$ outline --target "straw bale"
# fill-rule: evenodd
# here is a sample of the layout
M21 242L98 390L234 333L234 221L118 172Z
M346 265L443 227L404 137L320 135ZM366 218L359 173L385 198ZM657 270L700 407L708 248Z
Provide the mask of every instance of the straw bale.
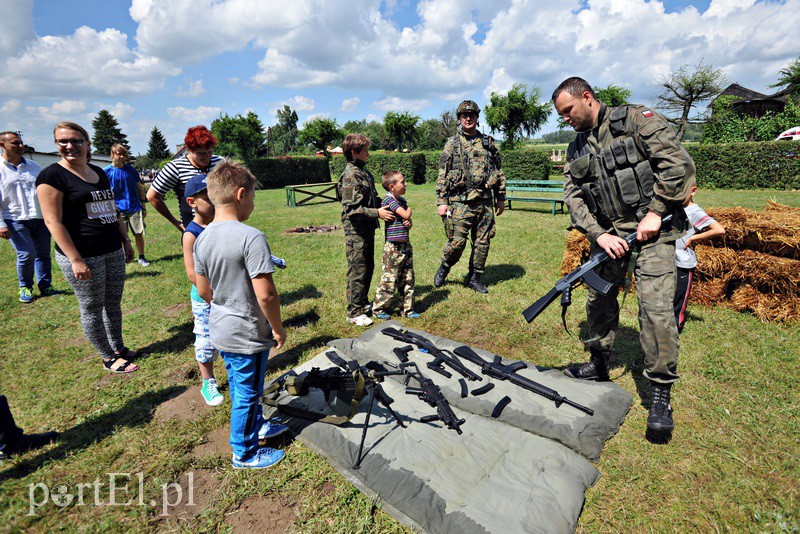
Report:
M742 207L728 208L711 208L706 211L716 220L725 227L726 233L723 237L712 240L709 244L737 249L750 249L778 256L795 259L800 259L800 209L770 202L764 211L756 212Z
M568 233L566 240L566 247L562 258L561 271L562 276L571 272L581 265L590 252L590 244L588 238L582 233L574 229Z
M749 284L744 284L733 292L730 300L731 306L738 311L750 311L763 322L797 322L800 318L800 299L796 296L789 297L762 292Z
M702 280L707 280L727 275L735 269L740 261L740 255L738 251L730 248L723 248L713 247L706 245L698 245L694 247L697 258L698 264L695 270L696 277Z
M690 294L690 302L706 306L718 305L724 302L727 298L727 290L730 283L730 276L723 276L723 277L704 280L697 280L693 282Z

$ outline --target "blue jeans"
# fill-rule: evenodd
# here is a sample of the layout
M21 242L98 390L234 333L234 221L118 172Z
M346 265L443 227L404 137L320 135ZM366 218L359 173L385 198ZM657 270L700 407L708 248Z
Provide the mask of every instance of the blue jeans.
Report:
M248 459L259 449L258 432L263 423L262 410L260 399L263 393L269 349L255 354L243 354L220 351L228 374L229 391L232 404L230 422L230 443L234 456L241 459Z
M51 266L52 266L51 257L50 241L51 235L42 219L33 219L29 220L4 220L10 232L10 241L17 254L17 269L20 287L33 288L34 275L40 289L49 287L52 281Z

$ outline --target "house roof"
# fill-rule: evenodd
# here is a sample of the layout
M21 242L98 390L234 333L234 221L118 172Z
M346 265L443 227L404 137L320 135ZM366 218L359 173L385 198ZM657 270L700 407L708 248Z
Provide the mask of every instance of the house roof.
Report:
M737 97L743 100L754 100L767 98L767 95L746 88L734 82L721 92L719 96L728 95Z

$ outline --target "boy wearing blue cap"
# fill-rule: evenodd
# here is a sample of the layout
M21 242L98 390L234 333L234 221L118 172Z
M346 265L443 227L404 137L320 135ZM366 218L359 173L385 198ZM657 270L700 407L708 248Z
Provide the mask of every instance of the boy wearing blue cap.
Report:
M194 210L194 218L186 227L182 237L182 241L184 264L187 276L192 285L190 296L194 321L195 347L195 355L202 379L201 395L207 404L211 406L217 406L223 402L223 395L218 391L218 387L213 370L213 362L218 358L218 353L211 343L209 335L209 325L210 305L201 298L195 284L193 249L196 239L213 220L215 213L215 209L208 197L206 178L206 174L198 174L187 180L184 193L187 204Z

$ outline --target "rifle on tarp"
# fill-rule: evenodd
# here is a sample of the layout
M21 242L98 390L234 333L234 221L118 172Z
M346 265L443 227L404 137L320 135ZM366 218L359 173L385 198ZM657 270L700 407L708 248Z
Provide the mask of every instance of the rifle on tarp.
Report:
M404 362L399 366L407 375L404 385L406 386L406 393L415 395L432 407L436 408L438 414L421 417L420 422L429 422L439 420L448 428L455 430L458 434L462 434L460 427L465 421L464 419L459 419L453 411L449 403L439 388L431 379L424 376L421 372L416 362ZM414 378L419 384L419 388L408 387L409 379Z
M468 346L461 346L453 350L455 354L481 367L481 373L498 380L506 380L522 388L542 396L553 401L558 408L563 403L582 411L590 416L594 416L594 410L573 401L561 395L556 391L537 382L517 374L518 370L526 368L527 364L520 361L510 364L504 365L500 356L495 355L493 361L486 361Z
M442 364L445 364L455 371L471 381L481 381L482 379L479 375L467 368L452 351L438 348L429 340L423 336L416 334L405 329L399 330L392 327L387 327L381 331L383 334L405 343L409 343L416 346L420 349L431 354L434 360L425 364L429 369L442 375L448 378L452 376L449 372L445 370Z
M606 251L603 250L594 254L584 263L558 281L550 291L522 312L526 321L530 323L560 295L562 310L562 320L565 330L569 333L566 324L566 312L571 303L571 292L580 282L584 282L603 295L607 295L615 285L605 280L595 272L595 268L612 259ZM633 232L624 238L628 245L629 249L637 242L637 233ZM673 215L668 215L662 219L662 224L671 221Z

